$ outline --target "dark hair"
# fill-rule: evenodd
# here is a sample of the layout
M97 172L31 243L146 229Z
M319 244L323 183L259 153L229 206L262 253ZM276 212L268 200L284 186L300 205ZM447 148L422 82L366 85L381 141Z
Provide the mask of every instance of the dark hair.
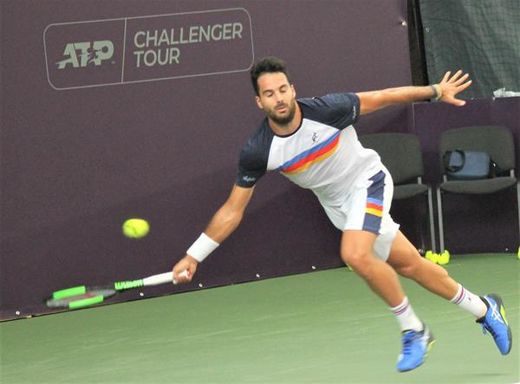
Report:
M288 73L286 63L282 60L276 57L271 56L260 59L251 69L250 72L252 84L255 92L258 97L259 94L258 79L262 74L267 73L275 73L279 72L284 73L289 81L290 83L290 77Z

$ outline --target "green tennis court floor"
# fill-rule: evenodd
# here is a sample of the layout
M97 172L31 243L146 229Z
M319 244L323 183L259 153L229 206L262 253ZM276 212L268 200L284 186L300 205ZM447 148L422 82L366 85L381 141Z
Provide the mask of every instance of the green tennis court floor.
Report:
M511 254L483 254L455 257L447 267L450 274L475 293L497 292L504 298L514 339L512 352L506 357L500 356L489 334L485 336L470 315L408 281L402 281L415 310L429 325L437 339L426 363L415 371L404 373L395 372L395 362L400 349L400 336L396 321L380 300L374 296L356 275L342 268L106 306L1 323L1 383L342 383L515 383L520 381L518 342L520 327L519 261Z

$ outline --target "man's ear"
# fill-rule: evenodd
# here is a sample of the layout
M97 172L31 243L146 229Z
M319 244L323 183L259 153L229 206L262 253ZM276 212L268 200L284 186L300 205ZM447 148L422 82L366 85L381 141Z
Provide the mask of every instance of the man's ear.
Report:
M293 84L291 84L291 88L293 92L293 97L297 98L296 97L296 92L295 88Z
M256 96L255 99L256 103L258 107L258 108L263 110L263 106L262 104L259 96Z

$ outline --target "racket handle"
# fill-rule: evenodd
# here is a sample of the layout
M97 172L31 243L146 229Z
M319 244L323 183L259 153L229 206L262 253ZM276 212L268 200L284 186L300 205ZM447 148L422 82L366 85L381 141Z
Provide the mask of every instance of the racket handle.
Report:
M185 270L180 273L179 272L179 277L189 277L190 274L188 270ZM174 286L175 285L178 283L175 278L174 278L172 282L173 282Z
M154 275L144 278L143 279L143 285L145 286L149 286L158 285L171 282L174 284L177 284L177 280L173 279L173 274L171 271L165 273ZM187 272L189 271L185 270L179 274L179 276L186 277L190 274Z
M150 286L162 284L167 283L172 281L172 272L165 272L167 273L158 274L147 277L142 279L144 287L145 286Z

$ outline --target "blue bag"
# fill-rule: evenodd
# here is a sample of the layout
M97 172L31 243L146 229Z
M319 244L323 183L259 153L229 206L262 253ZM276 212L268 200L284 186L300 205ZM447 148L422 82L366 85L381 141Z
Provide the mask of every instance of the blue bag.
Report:
M480 151L462 150L455 149L457 150L447 151L443 156L443 162L448 179L463 180L469 180L484 179L494 177L495 164L490 157L488 153Z

